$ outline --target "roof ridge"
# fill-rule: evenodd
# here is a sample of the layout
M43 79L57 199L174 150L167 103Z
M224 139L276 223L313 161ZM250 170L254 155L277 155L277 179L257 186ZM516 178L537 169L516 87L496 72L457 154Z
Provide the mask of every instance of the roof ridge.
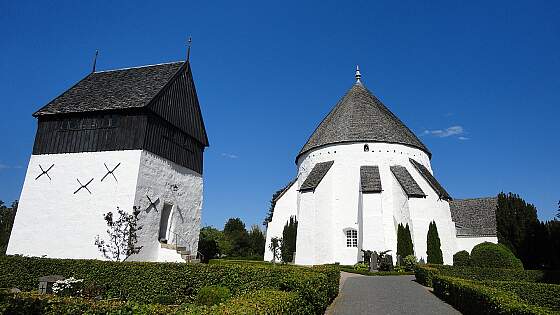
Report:
M183 63L187 62L185 61L172 61L174 62L169 62L154 64L147 65L137 66L122 68L106 70L96 71L92 73L105 73L110 72L123 71L127 70L144 68L165 65Z

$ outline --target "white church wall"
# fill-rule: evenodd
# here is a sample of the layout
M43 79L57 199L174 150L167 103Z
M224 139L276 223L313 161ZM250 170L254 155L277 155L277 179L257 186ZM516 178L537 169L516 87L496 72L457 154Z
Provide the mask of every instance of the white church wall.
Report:
M102 259L102 255L94 244L95 235L105 238L106 224L102 215L110 211L115 212L117 207L131 212L133 205L141 153L140 149L127 151L115 151L32 155L30 159L8 248L7 255L19 254L29 256L46 256L52 258L83 258ZM107 173L104 162L111 171L119 162L120 166L113 171L117 180L108 174L102 182L101 178ZM36 179L41 172L39 165L45 170L54 165L48 173L51 179L44 175ZM87 187L91 194L84 188L74 193L80 186L77 179L84 185L93 178Z
M456 240L456 252L463 250L465 250L470 253L472 250L475 245L485 242L498 243L498 241L497 236L481 236L479 237L457 237Z
M138 232L138 238L143 247L140 253L134 256L131 260L167 261L185 261L174 250L162 248L159 239L161 215L165 204L171 206L171 213L169 218L168 235L168 243L183 246L195 256L198 244L203 196L203 179L201 175L189 169L147 151L142 151L135 197L135 203L142 211L140 217L143 228ZM149 203L148 196L155 204L155 208ZM178 233L178 237L173 233Z
M360 249L369 250L380 252L387 249L387 243L384 222L385 224L381 194L379 193L362 193L362 208L363 217L361 227L363 238L363 244Z
M308 191L310 192L303 192L298 195L299 208L297 218L298 216L298 229L296 241L296 252L295 263L299 265L310 265L317 264L315 256L315 250L316 246L315 241L315 232L314 230L316 225L315 218L316 212L314 192Z
M345 211L332 205L335 204L333 187L336 172L329 171L322 180L318 187L314 190L314 201L315 223L313 230L313 236L315 248L314 251L314 258L315 264L323 264L335 262L335 249L340 243L340 239L346 240L342 230L337 228L336 223L340 222L336 220L341 216L338 215L339 211ZM343 263L343 257L339 263ZM357 214L357 209L354 210ZM331 169L335 167L334 164Z
M272 261L273 257L273 253L269 248L271 239L274 237L282 237L283 230L285 225L291 216L297 216L297 205L298 183L296 182L277 200L274 209L272 220L268 224L266 232L266 238L264 260L267 261Z
M329 231L337 237L330 252L324 253L314 261L308 261L304 264L316 264L327 259L324 257L332 257L332 262L337 261L344 264L353 264L357 262L360 256L357 248L347 249L344 228L351 227L359 228L358 211L360 206L359 169L362 165L379 165L383 191L379 197L382 208L384 241L376 240L380 247L396 251L396 219L393 214L393 208L406 202L406 196L393 195L393 176L389 169L390 165L403 165L408 167L410 163L408 159L412 158L424 164L429 163L429 158L425 153L415 148L397 144L379 143L368 143L369 150L364 153L364 143L348 143L326 146L312 151L305 154L298 159L298 179L303 182L312 168L317 163L331 160L335 161L324 180L333 173L335 177L332 183L332 203L328 204L329 198L323 199L316 196L317 202L325 201L324 207L331 209L334 227ZM300 219L298 227L298 243L305 243L316 242L311 238L303 240L304 236L300 235L300 230L312 229ZM306 198L299 198L298 218L304 213L309 206L310 200ZM398 221L407 217L406 208L399 217ZM303 255L298 247L296 257ZM322 181L318 188L325 184ZM416 170L408 169L411 173ZM296 258L296 263L301 261ZM364 230L368 227L363 225Z

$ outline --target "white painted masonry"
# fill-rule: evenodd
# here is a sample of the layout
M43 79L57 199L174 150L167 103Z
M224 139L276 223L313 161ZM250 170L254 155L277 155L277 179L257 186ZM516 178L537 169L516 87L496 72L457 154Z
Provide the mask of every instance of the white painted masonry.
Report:
M153 261L182 261L179 254L170 249L161 249L158 238L161 210L165 202L173 205L170 222L170 230L180 234L179 243L196 253L199 233L202 201L202 176L190 170L143 150L127 150L123 151L88 152L78 153L32 155L29 164L12 233L6 254L19 254L29 256L44 256L54 258L80 258L103 259L94 242L96 234L105 239L106 225L102 215L109 211L115 211L117 207L129 211L136 205L141 209L140 224L143 228L139 233L139 245L143 246L140 254L130 259ZM114 172L116 179L110 174L100 181L107 172L104 162L110 170L120 163ZM54 165L48 173L51 179L45 175L35 179L41 172L39 165L45 170ZM93 179L87 187L92 193L83 188L74 193L80 186L77 180L84 184ZM157 203L156 209L150 208L146 195ZM169 242L176 241L174 236Z
M384 143L357 142L327 145L307 152L298 158L298 181L277 202L274 212L273 220L268 224L265 260L271 260L272 256L268 249L271 236L280 236L287 217L294 214L293 209L297 209L298 229L295 264L310 265L338 262L349 266L361 260L361 249L380 251L391 250L395 260L397 243L396 232L398 223L409 224L414 245L415 255L426 260L426 241L429 222L434 220L437 225L445 264L452 264L452 254L463 249L470 251L474 245L486 241L497 242L496 237L480 237L458 238L447 201L439 199L437 194L415 168L410 164L409 158L416 160L432 172L429 156L420 149L400 144ZM426 198L408 198L390 170L391 165L401 165L405 167L427 196ZM362 193L360 185L360 166L375 165L379 167L382 189L382 193ZM332 160L335 162L314 192L301 192L297 191L315 164ZM347 247L345 231L350 228L358 230L359 239L358 247ZM364 146L367 143L370 151L364 153Z
M270 223L268 224L266 234L266 245L264 257L265 261L273 261L273 254L269 247L271 239L275 237L282 238L282 235L284 226L289 220L290 216L297 216L297 196L298 192L297 189L298 185L295 182L276 202L272 219Z

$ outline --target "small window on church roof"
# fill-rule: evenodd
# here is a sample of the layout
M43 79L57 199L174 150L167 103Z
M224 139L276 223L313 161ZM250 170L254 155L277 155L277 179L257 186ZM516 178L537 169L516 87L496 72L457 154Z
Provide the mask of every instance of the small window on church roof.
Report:
M358 241L357 234L357 230L353 229L348 229L346 232L346 237L347 247L358 247Z

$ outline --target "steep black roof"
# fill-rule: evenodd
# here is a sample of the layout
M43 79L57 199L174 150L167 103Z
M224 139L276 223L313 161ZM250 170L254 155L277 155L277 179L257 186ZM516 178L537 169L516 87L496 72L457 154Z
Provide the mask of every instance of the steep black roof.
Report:
M425 152L431 157L431 154L427 147L419 140L413 132L402 123L400 119L393 114L384 104L358 81L344 96L335 106L319 125L298 154L298 157L308 151L329 144L349 142L360 142L369 141L376 142L397 143L415 147Z
M361 191L364 193L378 193L382 191L382 187L381 183L379 170L378 166L360 166Z
M315 164L313 168L301 186L299 191L304 191L315 190L316 188L334 163L334 161L328 161L326 162L322 162Z
M438 195L440 199L447 200L451 200L452 198L439 182L437 180L424 165L423 165L411 158L409 158L409 159L412 164L424 178L434 190Z
M189 63L180 61L169 63L91 73L70 88L33 114L36 117L43 117L49 115L59 115L147 108L172 124L189 134L202 144L208 146L208 141L200 108L195 90Z
M422 198L426 196L422 189L419 186L405 167L398 165L390 166L390 169L405 192L408 197L415 198Z
M488 197L486 198L458 199L449 201L452 218L456 225L457 232L457 236L494 236L497 234L496 225L496 210L498 201L497 197Z

